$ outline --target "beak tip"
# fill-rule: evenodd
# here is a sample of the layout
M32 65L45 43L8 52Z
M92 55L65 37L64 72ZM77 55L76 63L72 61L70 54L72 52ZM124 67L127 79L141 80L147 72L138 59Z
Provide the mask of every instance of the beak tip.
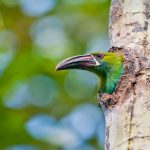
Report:
M62 69L62 65L60 65L60 63L56 66L55 71L63 70Z
M56 68L55 71L60 71L62 69Z
M60 70L58 66L56 66L55 71L59 71Z

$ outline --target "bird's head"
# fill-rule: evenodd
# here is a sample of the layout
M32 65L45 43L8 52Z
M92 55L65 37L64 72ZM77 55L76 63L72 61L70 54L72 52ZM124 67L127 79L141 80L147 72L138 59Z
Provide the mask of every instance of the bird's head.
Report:
M56 69L57 71L60 70L74 69L78 69L87 70L94 73L99 76L99 77L103 83L101 83L105 85L101 85L106 89L108 85L107 86L106 79L107 81L108 82L116 82L122 72L122 66L123 58L121 55L111 52L94 52L94 53L83 55L76 56L72 57L69 58L64 60L57 65ZM107 92L107 90L104 90L104 92ZM111 80L109 81L108 79L112 79L112 81ZM104 82L103 80L105 80L105 84ZM115 86L114 84L113 87Z
M74 69L78 69L87 70L95 73L98 74L106 72L107 73L106 71L108 71L114 67L120 62L122 62L122 56L115 53L109 52L95 52L93 53L84 55L80 55L72 57L69 58L64 60L57 65L56 69L57 71L60 70Z

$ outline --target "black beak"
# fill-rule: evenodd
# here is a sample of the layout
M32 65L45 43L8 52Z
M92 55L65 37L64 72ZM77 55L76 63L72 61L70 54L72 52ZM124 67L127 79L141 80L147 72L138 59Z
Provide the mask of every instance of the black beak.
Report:
M99 63L94 57L92 54L89 54L85 55L81 55L72 57L64 60L57 65L56 69L57 71L59 70L74 69L83 69L87 70L87 69L92 67L95 66L99 65Z

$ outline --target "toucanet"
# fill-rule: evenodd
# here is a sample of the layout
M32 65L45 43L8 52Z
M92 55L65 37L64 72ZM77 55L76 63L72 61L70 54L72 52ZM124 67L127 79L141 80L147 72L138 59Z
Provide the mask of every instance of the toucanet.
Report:
M111 93L113 93L120 78L123 72L123 58L121 54L119 54L112 52L94 52L94 53L83 55L75 56L64 60L57 65L56 70L59 71L57 70L75 69L80 69L89 71L94 73L98 76L99 80L99 89L102 94L105 93L113 94Z

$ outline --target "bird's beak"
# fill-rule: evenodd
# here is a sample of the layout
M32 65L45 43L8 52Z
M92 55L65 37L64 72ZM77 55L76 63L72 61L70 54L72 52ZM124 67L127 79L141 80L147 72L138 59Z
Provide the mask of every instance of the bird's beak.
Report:
M99 63L94 57L92 54L88 54L86 55L81 55L72 57L64 60L57 65L56 69L57 71L59 70L74 69L85 69L85 70L94 66L98 66L99 64Z

